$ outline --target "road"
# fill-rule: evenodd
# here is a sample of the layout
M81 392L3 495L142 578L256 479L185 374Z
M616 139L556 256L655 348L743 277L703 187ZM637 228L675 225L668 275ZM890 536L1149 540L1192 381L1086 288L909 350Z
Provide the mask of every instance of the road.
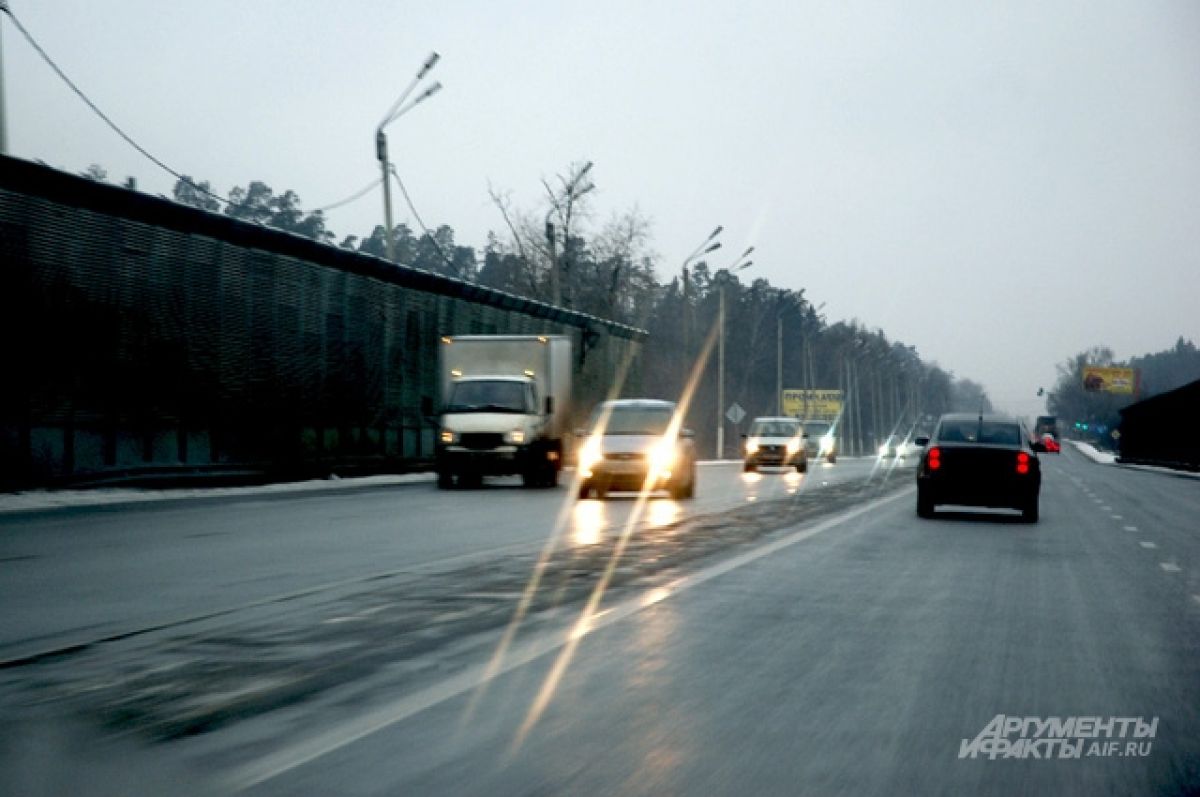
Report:
M121 771L152 771L172 784L190 783L198 793L395 795L399 794L876 794L921 793L1192 794L1200 790L1200 532L1200 480L1096 464L1069 450L1061 456L1045 455L1041 522L1029 526L1005 514L941 510L933 521L916 518L911 488L862 494L832 514L814 516L617 591L588 614L581 600L506 640L498 630L393 662L350 688L203 733L142 746L121 757ZM1117 749L1085 746L1078 760L960 758L963 748L999 716L1033 719L1088 717L1157 719L1153 737L1120 739ZM747 480L718 468L706 473L739 491L788 489L784 478ZM747 518L728 512L727 534ZM606 505L612 512L633 511L631 503Z
M500 554L539 550L557 528L567 527L568 537L587 544L602 535L619 533L635 504L628 496L605 502L575 502L568 485L556 490L525 490L516 478L489 480L485 489L439 492L431 483L359 490L195 500L135 505L68 508L42 512L0 515L0 601L0 660L14 659L308 593L347 587L375 577L486 562ZM657 497L647 507L650 520L661 525L686 517L861 479L872 471L871 461L844 459L837 465L816 467L805 478L782 471L742 475L736 462L701 465L696 499L677 502Z

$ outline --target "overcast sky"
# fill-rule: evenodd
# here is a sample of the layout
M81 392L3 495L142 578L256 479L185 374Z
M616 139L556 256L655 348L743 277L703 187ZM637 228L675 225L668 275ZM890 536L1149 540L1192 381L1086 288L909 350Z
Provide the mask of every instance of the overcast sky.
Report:
M833 320L855 318L911 345L955 374L982 382L998 407L1028 415L1041 408L1033 394L1055 382L1055 364L1092 345L1109 345L1122 358L1171 347L1178 336L1200 339L1200 2L1121 2L673 2L355 2L8 0L19 20L92 99L143 146L178 171L209 181L221 192L256 179L299 194L307 210L343 199L375 176L374 127L432 49L443 57L431 75L445 90L388 128L393 158L427 224L451 224L460 243L478 247L503 223L487 196L489 182L528 209L541 203L540 178L564 173L572 162L592 160L597 221L636 205L650 220L664 280L718 223L729 255L753 243L755 266L744 275L805 292ZM65 87L5 18L0 21L10 154L75 171L100 163L115 181L134 175L141 190L169 195L173 181L111 132ZM366 235L382 218L379 192L327 215L337 235ZM395 219L416 225L401 204Z

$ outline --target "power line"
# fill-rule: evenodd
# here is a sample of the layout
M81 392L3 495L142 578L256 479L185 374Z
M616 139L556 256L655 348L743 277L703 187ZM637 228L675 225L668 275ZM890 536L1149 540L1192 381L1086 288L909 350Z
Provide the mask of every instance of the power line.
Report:
M432 244L445 263L453 270L456 268L454 263L446 254L427 227L415 207L408 192L395 168L394 164L389 164L391 174L395 179L410 211L425 235ZM391 234L388 230L384 234Z
M71 90L103 121L124 140L141 154L163 170L200 192L229 205L235 205L229 199L202 187L169 166L149 152L126 133L102 111L62 70L19 21L8 5L0 3L0 11L7 13L14 25L34 49Z
M339 201L312 211L314 213L321 213L341 207L357 200L382 183L382 178L376 178L361 189L345 199Z

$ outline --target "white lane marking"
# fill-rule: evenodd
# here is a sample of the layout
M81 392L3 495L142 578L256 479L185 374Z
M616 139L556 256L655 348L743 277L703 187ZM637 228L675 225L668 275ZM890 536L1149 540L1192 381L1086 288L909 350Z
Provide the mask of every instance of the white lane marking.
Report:
M1100 507L1102 511L1110 512L1112 511L1112 507L1105 505L1101 505L1101 507Z
M1157 545L1153 542L1147 541L1140 541L1140 546L1146 549L1156 549Z
M1180 566L1173 562L1163 562L1159 565L1164 571L1169 572L1180 572L1181 570Z
M1117 514L1113 514L1111 517L1115 520L1123 520L1123 516Z
M1199 605L1200 603L1200 595L1194 594L1193 593L1192 597Z
M1131 525L1126 525L1122 528L1126 531L1132 532L1136 532L1139 530L1137 526Z
M397 699L310 738L275 752L234 771L224 784L229 792L240 792L322 757L438 704L471 691L486 681L525 665L562 647L570 641L571 629L554 633L546 633L520 647L511 648L504 664L493 672L490 678L484 677L490 665L486 662L420 691ZM915 492L914 487L845 512L752 550L671 582L669 588L672 596L822 533ZM604 614L593 617L588 629L590 633L631 616L658 602L647 602L646 595L639 594L613 606Z

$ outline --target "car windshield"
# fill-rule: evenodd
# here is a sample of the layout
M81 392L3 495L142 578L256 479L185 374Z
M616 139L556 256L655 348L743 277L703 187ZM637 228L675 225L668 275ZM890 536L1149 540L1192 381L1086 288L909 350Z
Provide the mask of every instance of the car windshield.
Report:
M805 422L803 425L805 432L809 437L820 437L830 432L832 427L830 423L822 422Z
M516 413L527 413L532 411L528 388L525 383L508 380L485 381L481 380L473 380L456 383L453 387L445 412L452 413L487 412Z
M660 435L665 433L672 419L673 411L669 408L618 406L612 409L604 428L604 435ZM598 423L603 421L603 410L599 409L593 416L592 429Z
M785 421L757 421L752 424L749 433L751 436L760 437L793 437L798 433L799 427L798 423Z

